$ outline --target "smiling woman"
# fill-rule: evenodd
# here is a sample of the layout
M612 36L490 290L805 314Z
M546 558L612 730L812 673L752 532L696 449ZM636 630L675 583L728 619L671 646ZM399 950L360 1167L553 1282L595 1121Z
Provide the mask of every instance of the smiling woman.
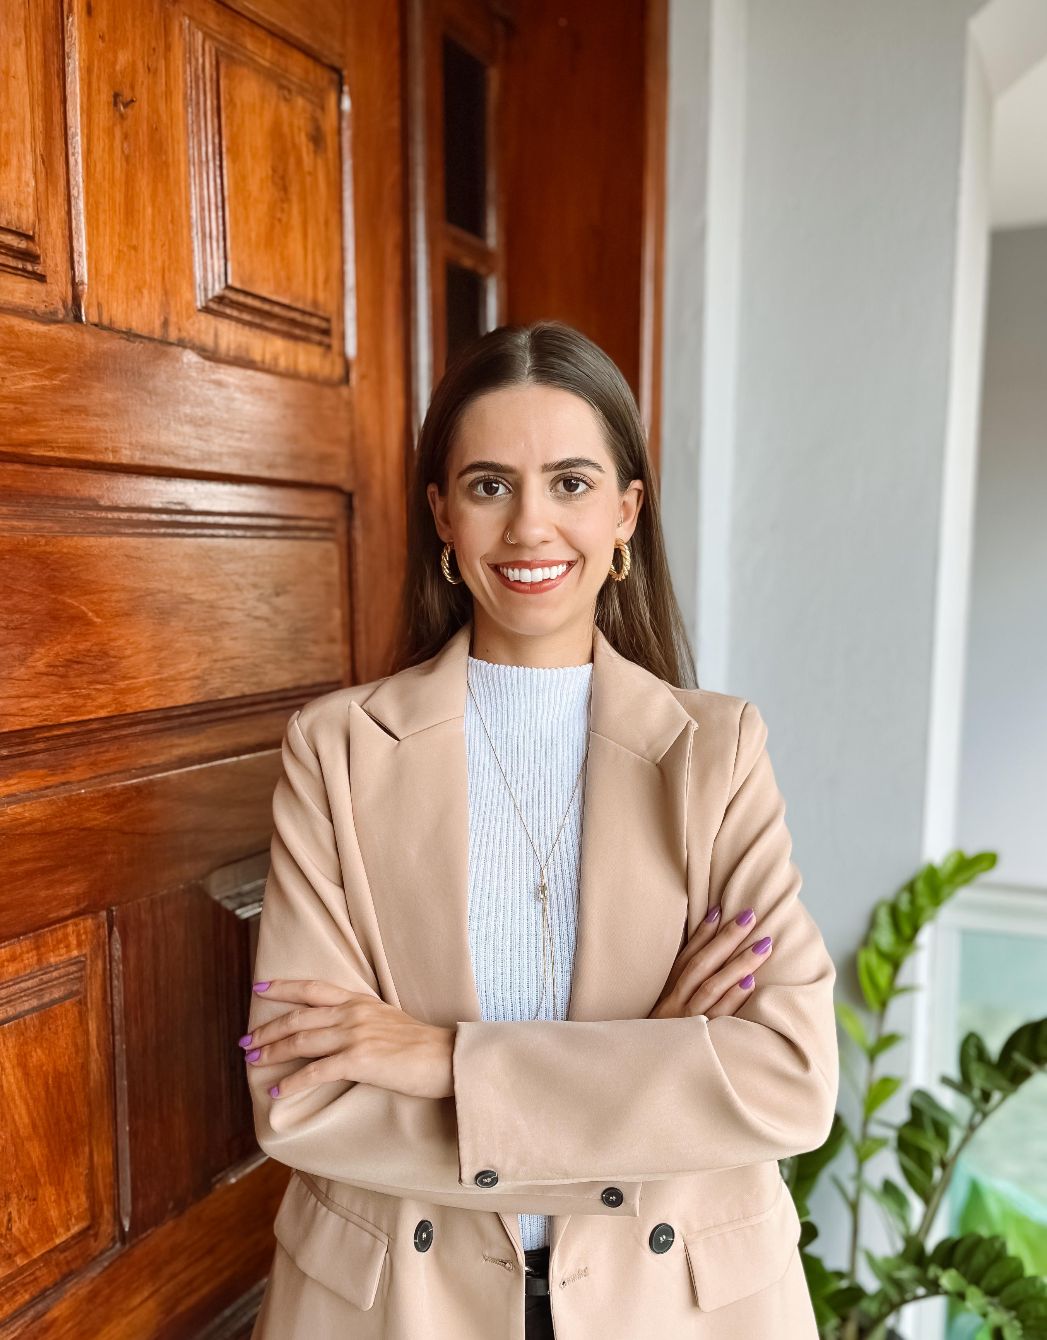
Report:
M494 330L461 353L437 388L421 431L411 495L409 574L393 673L310 701L287 723L248 1032L242 1037L260 1146L296 1170L277 1220L278 1245L253 1340L341 1335L427 1340L589 1340L592 1335L814 1340L817 1329L798 1250L799 1220L777 1160L821 1145L834 1115L838 1072L831 959L804 905L760 711L740 697L698 689L668 570L641 419L624 378L603 352L571 327L546 322Z

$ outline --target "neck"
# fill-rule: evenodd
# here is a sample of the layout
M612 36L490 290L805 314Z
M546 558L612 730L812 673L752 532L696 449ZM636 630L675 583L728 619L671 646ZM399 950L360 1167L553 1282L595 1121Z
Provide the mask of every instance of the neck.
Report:
M489 662L528 667L559 667L578 666L591 662L593 658L593 634L595 625L592 619L582 626L571 626L555 632L530 635L522 634L514 630L475 620L468 653L475 658Z

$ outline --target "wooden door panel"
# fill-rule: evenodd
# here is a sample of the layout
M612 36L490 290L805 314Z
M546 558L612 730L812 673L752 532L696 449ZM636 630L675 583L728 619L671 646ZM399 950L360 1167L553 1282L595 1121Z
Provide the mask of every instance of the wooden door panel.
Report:
M259 1279L268 1269L273 1250L272 1221L286 1181L286 1169L268 1160L249 1178L229 1179L210 1196L112 1256L103 1269L86 1273L58 1293L20 1315L12 1328L0 1330L6 1340L114 1340L221 1340L232 1340L238 1320L255 1312L260 1295Z
M349 671L349 606L344 565L345 518L336 494L296 489L11 465L0 467L0 559L7 595L0 609L0 633L9 657L0 709L0 730L24 730L185 705L277 693L293 687L339 683Z
M72 464L98 464L108 469L150 469L196 475L282 480L356 492L375 462L356 466L354 416L360 410L347 385L320 384L211 361L190 350L152 340L135 340L83 325L29 322L0 312L0 458Z
M0 1323L29 1300L94 1259L115 1238L112 1092L105 917L86 917L0 946L0 1160L4 1173L0 1186Z
M66 167L63 117L60 0L5 0L0 6L0 89L4 90L2 153L0 157L0 305L49 316L64 314L70 305L69 229L66 208Z
M214 0L188 0L132 6L121 0L75 0L81 58L79 107L86 236L106 239L106 245L87 250L86 319L93 323L194 347L218 357L299 376L338 382L346 379L346 289L343 273L343 170L348 181L348 154L342 144L340 73Z
M254 941L249 925L256 924L268 860L246 861L250 876L227 886L222 897L208 895L209 880L116 907L112 917L117 1074L120 1078L121 1206L126 1238L130 1241L208 1195L215 1181L237 1164L262 1162L254 1137L251 1107L243 1082L243 1054L236 1040L245 1031Z
M0 943L22 932L89 912L132 902L152 893L207 879L228 864L267 850L272 830L271 799L280 771L279 747L255 748L245 755L136 776L131 767L99 779L89 788L58 785L38 795L22 793L0 801L0 849L3 853L4 898L0 900ZM281 714L276 735L280 735L286 717Z

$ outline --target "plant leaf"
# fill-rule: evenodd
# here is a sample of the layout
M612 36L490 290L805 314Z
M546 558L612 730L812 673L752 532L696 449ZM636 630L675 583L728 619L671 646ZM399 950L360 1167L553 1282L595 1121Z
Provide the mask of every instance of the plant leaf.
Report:
M849 1003L839 1000L835 1005L836 1014L842 1026L855 1043L864 1051L868 1051L869 1043L864 1024L857 1013Z

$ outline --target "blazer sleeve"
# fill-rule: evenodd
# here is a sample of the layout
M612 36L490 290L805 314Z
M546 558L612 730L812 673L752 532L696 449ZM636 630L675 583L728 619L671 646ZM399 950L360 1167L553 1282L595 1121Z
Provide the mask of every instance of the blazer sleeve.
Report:
M245 1063L258 1143L267 1154L293 1168L387 1194L421 1198L434 1203L512 1213L638 1215L640 1184L622 1187L626 1199L617 1209L600 1200L606 1182L564 1177L558 1185L531 1186L524 1182L508 1190L460 1183L454 1098L435 1099L412 1096L355 1081L328 1083L286 1098L271 1099L267 1089L304 1063L298 1059L261 1067ZM263 898L254 968L256 981L280 978L322 980L377 997L377 976L351 921L343 878L366 881L358 848L339 859L326 788L318 758L303 733L297 710L288 722L282 744L283 771L274 791L271 863ZM294 1008L292 1004L252 993L247 1031Z
M709 905L720 904L724 921L751 906L758 915L745 946L768 934L774 939L774 954L757 973L755 988L734 1016L586 1021L465 1022L458 1025L453 1062L461 1183L466 1186L481 1168L496 1170L500 1185L574 1177L655 1180L693 1172L779 1159L819 1147L829 1133L838 1094L838 1056L833 999L835 969L814 921L798 898L802 878L791 859L791 840L766 745L767 728L756 706L746 701L741 709L736 757L726 807L710 853Z

